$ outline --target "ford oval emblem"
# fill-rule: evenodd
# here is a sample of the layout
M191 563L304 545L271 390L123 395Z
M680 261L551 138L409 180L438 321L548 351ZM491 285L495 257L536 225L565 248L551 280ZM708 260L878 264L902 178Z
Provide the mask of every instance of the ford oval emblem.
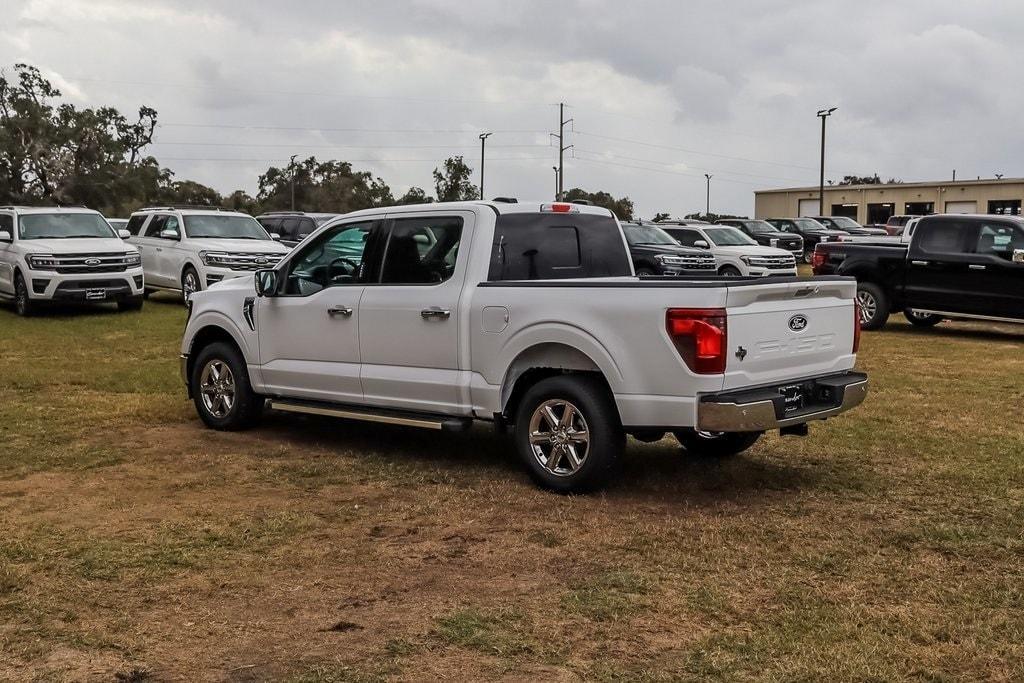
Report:
M263 265L267 264L269 262L267 258L262 256L256 258L255 261L256 264Z
M96 258L89 258L84 261L84 264L88 266L97 266L101 264L101 260Z
M808 320L806 316L802 314L791 316L788 323L789 327L792 331L799 332L806 328L808 324Z

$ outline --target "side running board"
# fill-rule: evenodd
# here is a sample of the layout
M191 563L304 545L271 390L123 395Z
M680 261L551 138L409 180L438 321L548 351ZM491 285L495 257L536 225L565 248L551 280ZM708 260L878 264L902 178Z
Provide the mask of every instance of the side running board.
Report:
M317 415L421 428L454 432L467 430L474 422L471 418L379 409L362 406L343 405L324 402L289 399L268 399L268 407L275 410L304 414Z

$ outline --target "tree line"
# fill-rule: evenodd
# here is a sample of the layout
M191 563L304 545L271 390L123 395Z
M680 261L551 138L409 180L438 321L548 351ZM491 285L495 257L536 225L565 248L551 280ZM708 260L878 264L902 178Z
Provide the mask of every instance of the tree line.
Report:
M221 206L254 214L272 210L291 209L340 213L382 206L477 199L480 190L472 182L473 170L461 156L451 156L432 172L434 195L415 185L398 197L381 177L355 168L348 161L320 160L313 156L280 167L272 166L258 177L256 197L240 189L226 195L194 180L180 179L146 150L153 141L159 113L150 106L141 106L131 118L112 107L82 108L61 100L61 92L34 66L18 62L11 73L0 73L0 204L49 205L84 205L110 216L125 216L143 206L178 204ZM628 197L616 198L606 191L591 192L575 187L564 194L563 200L585 200L610 209L622 220L633 220L634 206Z

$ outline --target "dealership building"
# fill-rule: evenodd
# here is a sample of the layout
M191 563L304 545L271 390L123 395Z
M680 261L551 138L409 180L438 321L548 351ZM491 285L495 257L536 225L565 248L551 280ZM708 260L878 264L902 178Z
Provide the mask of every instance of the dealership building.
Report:
M823 215L848 216L863 224L884 223L892 215L910 214L923 215L938 213L982 213L1012 215L1021 215L1024 192L1024 178L1003 178L937 182L909 182L905 183L829 186L824 187L824 212L819 208L819 190L818 186L755 191L755 218L791 217Z

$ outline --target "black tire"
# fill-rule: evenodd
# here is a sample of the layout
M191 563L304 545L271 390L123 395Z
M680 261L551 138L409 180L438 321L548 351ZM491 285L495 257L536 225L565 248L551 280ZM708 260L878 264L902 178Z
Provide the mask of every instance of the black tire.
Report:
M939 315L915 312L914 310L909 308L904 310L904 316L913 326L928 328L933 327L942 321L943 317Z
M734 266L726 265L721 268L718 273L720 276L731 277L738 277L742 276L741 271Z
M690 428L676 430L672 433L689 454L703 458L718 459L732 456L751 448L764 432L738 432L724 433L700 432Z
M252 391L244 359L239 351L234 345L224 342L216 342L204 347L197 354L191 371L190 382L194 405L202 421L209 427L217 430L234 431L246 429L256 423L263 412L264 398ZM217 371L211 374L224 378L223 367L229 370L233 388L232 400L229 407L224 403L218 403L213 396L218 392L213 390L212 395L204 392L203 380L208 368L212 363ZM208 397L212 405L207 404Z
M518 451L532 479L541 487L563 494L591 491L604 485L619 467L625 445L625 435L613 400L606 386L596 378L584 375L562 375L544 379L527 390L516 411L514 439ZM572 406L575 412L564 429L551 424L543 409L546 404L561 425L565 423L565 405ZM532 422L540 433L553 435L537 444L538 452L531 440ZM581 433L586 430L586 449L581 459L579 452ZM556 453L555 447L559 449L554 462L548 453Z
M890 316L889 300L884 290L878 285L872 282L858 282L857 296L861 309L861 329L866 330L875 330L884 326Z
M144 295L139 295L117 301L118 310L123 312L138 311L143 308L144 299Z
M143 299L148 299L153 292L154 290L148 288L144 288L143 293L142 295Z
M201 281L197 272L193 266L189 265L183 269L181 280L182 290L182 297L184 301L187 301L191 294L202 290L202 286Z
M652 276L656 275L655 271L648 267L640 267L636 269L636 276Z
M15 310L18 315L24 317L30 317L35 313L36 307L30 298L26 282L20 272L16 272L14 284L15 294L14 300L15 304Z

